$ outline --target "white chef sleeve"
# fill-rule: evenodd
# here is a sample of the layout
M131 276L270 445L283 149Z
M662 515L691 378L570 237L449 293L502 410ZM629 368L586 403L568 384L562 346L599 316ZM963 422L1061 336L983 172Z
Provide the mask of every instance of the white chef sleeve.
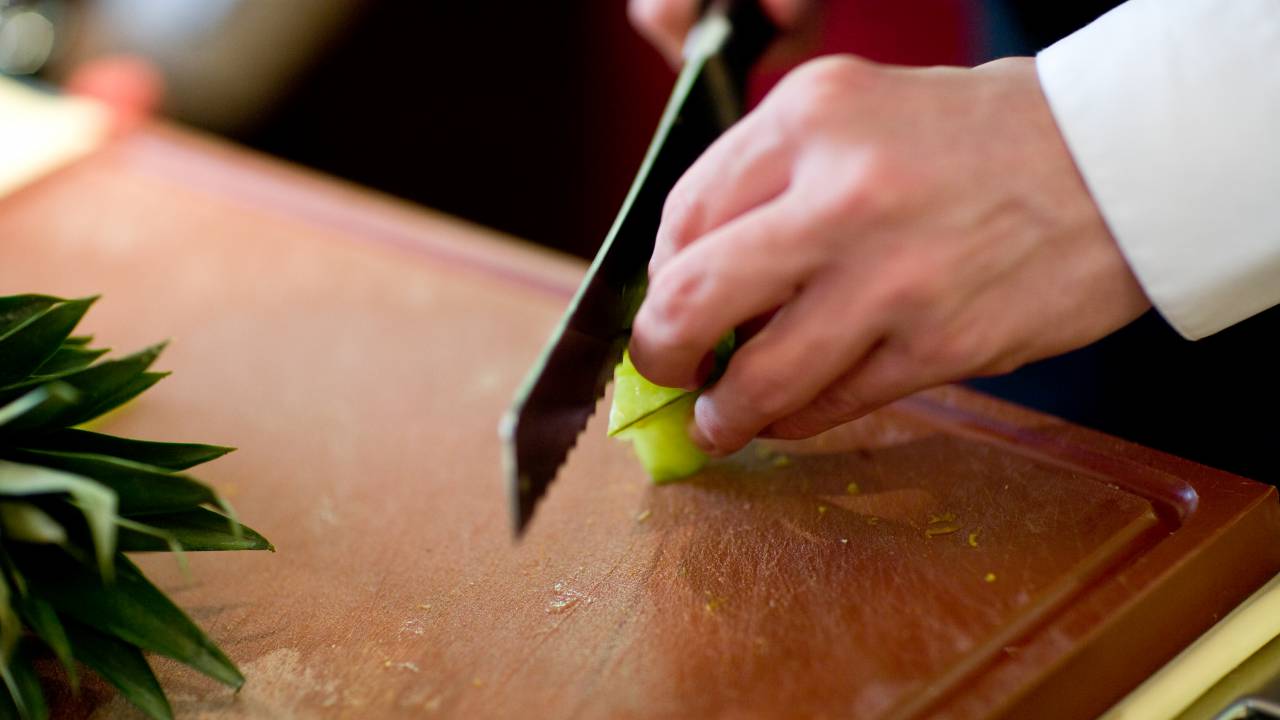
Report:
M1132 0L1038 54L1038 76L1054 116L1090 192L1144 290L1167 321L1188 339L1199 339L1280 303L1280 0Z

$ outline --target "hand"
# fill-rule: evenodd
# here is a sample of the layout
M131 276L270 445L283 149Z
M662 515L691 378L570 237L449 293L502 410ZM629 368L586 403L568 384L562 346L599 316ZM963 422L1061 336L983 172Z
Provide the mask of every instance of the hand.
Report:
M974 376L996 374L1088 344L1132 321L1150 306L1085 188L1042 96L1032 59L1007 59L972 69L908 69L880 66L845 56L809 62L785 78L760 106L720 138L686 173L667 198L650 268L650 288L634 324L630 350L636 368L655 383L693 389L706 380L710 350L721 335L738 326L763 326L738 349L720 380L697 401L692 437L714 455L735 451L760 432L783 438L808 437L924 388Z
M98 99L109 113L112 132L123 133L143 124L159 108L164 92L164 81L160 70L149 60L138 56L117 55L103 57L87 62L75 68L65 82L65 89L68 93Z
M628 0L628 13L634 27L659 50L672 66L680 66L685 38L695 23L701 3L697 0ZM760 2L766 12L786 33L783 41L770 51L765 60L766 65L784 64L804 54L816 39L818 23L812 0L741 0Z

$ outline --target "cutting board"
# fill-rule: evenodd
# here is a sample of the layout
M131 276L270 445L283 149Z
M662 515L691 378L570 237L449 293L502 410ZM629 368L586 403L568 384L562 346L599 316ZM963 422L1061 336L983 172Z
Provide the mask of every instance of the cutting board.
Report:
M960 718L1093 716L1119 698L1280 569L1280 511L1273 488L1163 455L953 387L922 394L807 442L752 446L683 484L654 489L624 445L605 438L602 412L593 420L520 544L510 538L496 433L497 420L577 284L580 263L178 130L160 126L144 130L0 201L0 292L103 293L86 324L121 352L171 337L161 366L176 373L108 424L121 435L235 444L241 451L199 470L279 552L193 556L187 577L165 555L145 558L144 567L223 645L249 678L238 696L164 659L154 661L181 718L547 717L620 718L755 717ZM58 696L55 717L137 717L99 683Z

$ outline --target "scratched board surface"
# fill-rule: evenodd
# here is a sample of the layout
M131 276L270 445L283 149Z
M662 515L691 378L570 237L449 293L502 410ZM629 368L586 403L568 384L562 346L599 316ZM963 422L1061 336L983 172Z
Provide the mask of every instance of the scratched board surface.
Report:
M753 446L684 484L653 489L623 444L607 440L599 412L520 545L510 542L495 429L498 418L575 286L582 267L453 221L330 183L170 129L151 128L0 203L0 292L104 293L86 323L106 343L123 351L171 336L162 367L176 374L110 422L122 434L236 444L241 451L200 469L279 550L275 554L193 555L187 578L164 556L145 558L144 566L228 651L250 679L238 696L167 660L154 661L181 718L539 717L948 717L1087 716L1106 706L1279 568L1275 495L1264 486L1178 461L958 390L922 395L809 442ZM59 695L54 717L138 717L105 687L91 682L79 696Z

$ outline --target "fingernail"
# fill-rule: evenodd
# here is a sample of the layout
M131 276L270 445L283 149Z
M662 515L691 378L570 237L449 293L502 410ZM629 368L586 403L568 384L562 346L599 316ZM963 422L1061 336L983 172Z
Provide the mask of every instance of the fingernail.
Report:
M691 418L687 427L687 432L690 439L701 451L709 455L715 455L715 448L705 436L697 425L696 418Z
M706 407L707 399L704 397L699 397L695 404L695 412L691 414L687 427L687 433L691 441L703 452L712 456L717 456L720 454L714 443L711 442L703 432L697 421L698 409Z

